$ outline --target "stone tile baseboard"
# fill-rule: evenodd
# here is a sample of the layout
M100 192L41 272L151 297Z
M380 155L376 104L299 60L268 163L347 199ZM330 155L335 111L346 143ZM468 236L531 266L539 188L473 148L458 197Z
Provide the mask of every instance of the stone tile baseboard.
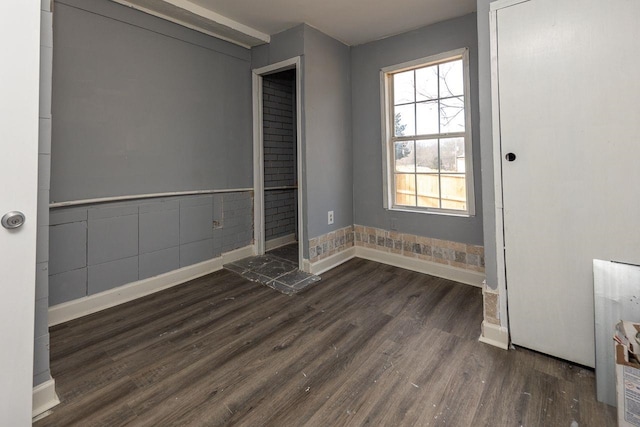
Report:
M499 296L498 292L487 288L486 285L483 288L483 305L484 321L491 324L496 325L501 325L500 319Z
M447 265L480 273L484 273L484 248L480 246L431 238L370 227L354 225L354 241L356 246L368 248Z
M344 251L354 246L354 226L347 226L324 235L313 238L309 240L309 261L312 263L322 260L328 257Z
M309 240L309 260L311 264L346 250L354 246L362 247L428 261L434 262L480 273L484 273L484 248L479 246L437 239L358 225L345 227L327 234L313 238Z
M510 338L508 329L501 325L500 314L500 299L498 291L488 287L485 280L483 283L483 315L484 319L482 323L482 332L479 338L480 342L492 345L508 351L510 344Z

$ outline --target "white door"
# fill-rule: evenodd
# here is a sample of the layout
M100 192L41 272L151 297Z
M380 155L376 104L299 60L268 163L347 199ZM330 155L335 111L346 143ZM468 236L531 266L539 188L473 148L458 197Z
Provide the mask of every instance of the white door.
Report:
M0 419L3 426L24 426L31 425L32 402L35 276L38 134L40 16L40 1L11 1L2 3L0 20L0 217L10 211L20 211L26 215L26 221L23 226L11 231L0 226L0 284L2 295L0 302Z
M505 254L509 318L513 343L588 366L594 366L594 313L592 263L594 258L640 264L640 0L531 0L497 10L497 59L503 187ZM508 152L515 154L515 160L507 161Z

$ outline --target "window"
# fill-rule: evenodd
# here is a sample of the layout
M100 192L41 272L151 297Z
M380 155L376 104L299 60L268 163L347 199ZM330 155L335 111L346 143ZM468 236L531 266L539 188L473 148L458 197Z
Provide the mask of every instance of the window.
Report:
M474 215L471 148L471 131L469 94L468 49L463 49L383 69L381 73L383 100L383 126L385 162L385 207L390 209L463 215Z

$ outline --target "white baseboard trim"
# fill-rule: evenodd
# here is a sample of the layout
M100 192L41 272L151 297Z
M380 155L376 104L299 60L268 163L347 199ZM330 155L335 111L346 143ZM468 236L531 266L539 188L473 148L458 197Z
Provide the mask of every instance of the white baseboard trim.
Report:
M53 326L115 306L186 282L222 269L223 265L255 254L253 244L221 255L222 256L146 279L141 280L99 293L50 307L48 312L49 320L49 326Z
M33 388L33 393L32 416L34 418L39 416L60 403L60 401L55 391L55 379L51 379Z
M485 279L485 274L468 270L462 269L444 264L436 263L416 258L412 258L397 254L381 251L374 249L357 246L355 248L355 256L361 258L386 264L418 272L435 276L470 285L480 287Z
M237 249L226 253L223 253L221 257L222 259L222 265L237 261L242 259L256 255L254 249L254 245L249 245L242 248Z
M294 234L290 234L285 236L279 237L265 242L265 252L288 244L297 242L296 235Z
M502 349L507 351L509 347L509 334L507 328L497 325L489 323L483 321L482 326L482 333L480 337L479 336L479 341Z
M311 264L308 260L304 259L303 271L313 274L319 275L340 265L354 258L356 255L355 247L352 247Z

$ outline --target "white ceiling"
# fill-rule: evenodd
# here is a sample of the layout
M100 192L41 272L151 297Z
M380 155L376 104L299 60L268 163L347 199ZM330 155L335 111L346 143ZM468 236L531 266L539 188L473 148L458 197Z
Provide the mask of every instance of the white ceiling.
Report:
M209 34L214 35L247 47L258 45L269 41L269 36L301 24L306 23L348 45L357 45L376 40L470 13L476 10L476 0L269 0L113 0Z
M356 45L379 39L470 13L476 10L476 0L297 0L190 0L195 4L214 11L222 15L267 34L272 35L304 22L349 45Z

